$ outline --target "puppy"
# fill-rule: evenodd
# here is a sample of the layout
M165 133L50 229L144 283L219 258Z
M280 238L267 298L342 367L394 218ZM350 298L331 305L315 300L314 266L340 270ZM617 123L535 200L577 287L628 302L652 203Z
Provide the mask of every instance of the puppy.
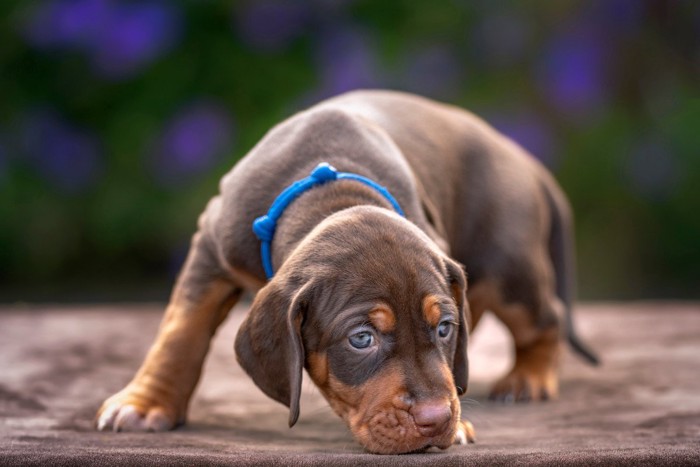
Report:
M596 358L575 338L570 319L573 285L571 214L566 199L545 169L522 149L467 111L408 94L383 91L358 91L330 99L277 125L221 181L220 194L212 199L201 216L185 264L175 286L158 335L140 370L127 387L104 402L95 419L99 430L167 430L183 423L211 338L245 288L259 291L234 343L238 361L264 393L290 408L290 427L297 421L303 368L338 415L342 417L359 443L372 453L404 453L474 441L472 425L461 419L459 398L468 387L467 335L487 309L497 314L513 335L516 356L514 368L493 387L492 398L504 400L541 400L558 396L557 363L562 335L591 362ZM462 265L469 275L469 291Z

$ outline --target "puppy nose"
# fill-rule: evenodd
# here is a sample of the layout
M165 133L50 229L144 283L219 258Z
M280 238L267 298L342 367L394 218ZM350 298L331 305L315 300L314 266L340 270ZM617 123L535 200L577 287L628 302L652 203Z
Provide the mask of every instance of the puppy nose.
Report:
M447 422L452 418L452 412L449 404L444 401L428 401L414 404L409 411L413 418L420 434L427 437L437 436L445 430Z

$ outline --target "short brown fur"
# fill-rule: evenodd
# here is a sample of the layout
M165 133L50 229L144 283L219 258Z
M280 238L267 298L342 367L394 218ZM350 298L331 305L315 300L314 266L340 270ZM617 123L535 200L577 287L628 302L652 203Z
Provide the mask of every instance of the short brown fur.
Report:
M556 396L559 338L564 323L571 344L585 355L585 348L574 337L570 317L574 291L571 209L552 177L533 157L468 111L411 95L386 91L358 91L330 99L275 126L221 181L219 194L212 199L200 217L187 260L178 279L155 343L130 385L104 402L95 419L99 430L163 431L183 422L213 334L245 288L258 292L234 344L239 363L267 395L290 407L290 425L298 418L301 381L304 366L334 408L348 423L356 439L370 451L400 453L432 445L443 447L475 438L471 424L461 421L458 396L465 392L468 384L467 331L475 326L486 309L494 312L514 335L517 362L511 372L494 387L494 396L503 399L541 399ZM401 219L384 197L367 186L349 180L329 183L304 193L289 206L278 223L272 245L274 278L266 282L259 252L260 243L251 231L252 220L265 213L282 189L305 177L320 161L372 179L393 194L406 216ZM416 416L423 420L449 402L451 411L443 433L417 436L413 426ZM440 316L433 298L452 295L456 328L444 338L434 335ZM374 335L369 349L353 348L348 337L359 328ZM388 357L369 367L361 352L373 352ZM465 302L466 279L460 264L469 272L469 303ZM410 320L424 320L431 326L420 326Z

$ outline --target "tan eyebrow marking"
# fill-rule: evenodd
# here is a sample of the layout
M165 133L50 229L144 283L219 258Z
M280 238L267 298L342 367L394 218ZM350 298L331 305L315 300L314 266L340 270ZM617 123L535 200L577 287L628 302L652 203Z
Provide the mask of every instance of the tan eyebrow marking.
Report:
M423 300L423 314L426 321L433 327L435 327L439 324L441 316L441 311L439 306L440 300L438 296L432 295L427 295Z
M382 333L389 333L394 331L396 324L395 314L389 306L383 304L374 308L369 314L369 320L376 329Z

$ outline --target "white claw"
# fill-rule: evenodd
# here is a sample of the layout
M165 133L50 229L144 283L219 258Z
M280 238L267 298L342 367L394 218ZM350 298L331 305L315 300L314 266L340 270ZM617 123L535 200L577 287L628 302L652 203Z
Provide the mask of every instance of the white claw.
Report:
M454 444L459 445L466 445L467 443L467 436L463 428L461 426L457 431L455 439Z
M106 431L113 427L112 426L116 417L118 410L118 406L113 405L109 407L101 414L99 418L97 427L99 431Z

